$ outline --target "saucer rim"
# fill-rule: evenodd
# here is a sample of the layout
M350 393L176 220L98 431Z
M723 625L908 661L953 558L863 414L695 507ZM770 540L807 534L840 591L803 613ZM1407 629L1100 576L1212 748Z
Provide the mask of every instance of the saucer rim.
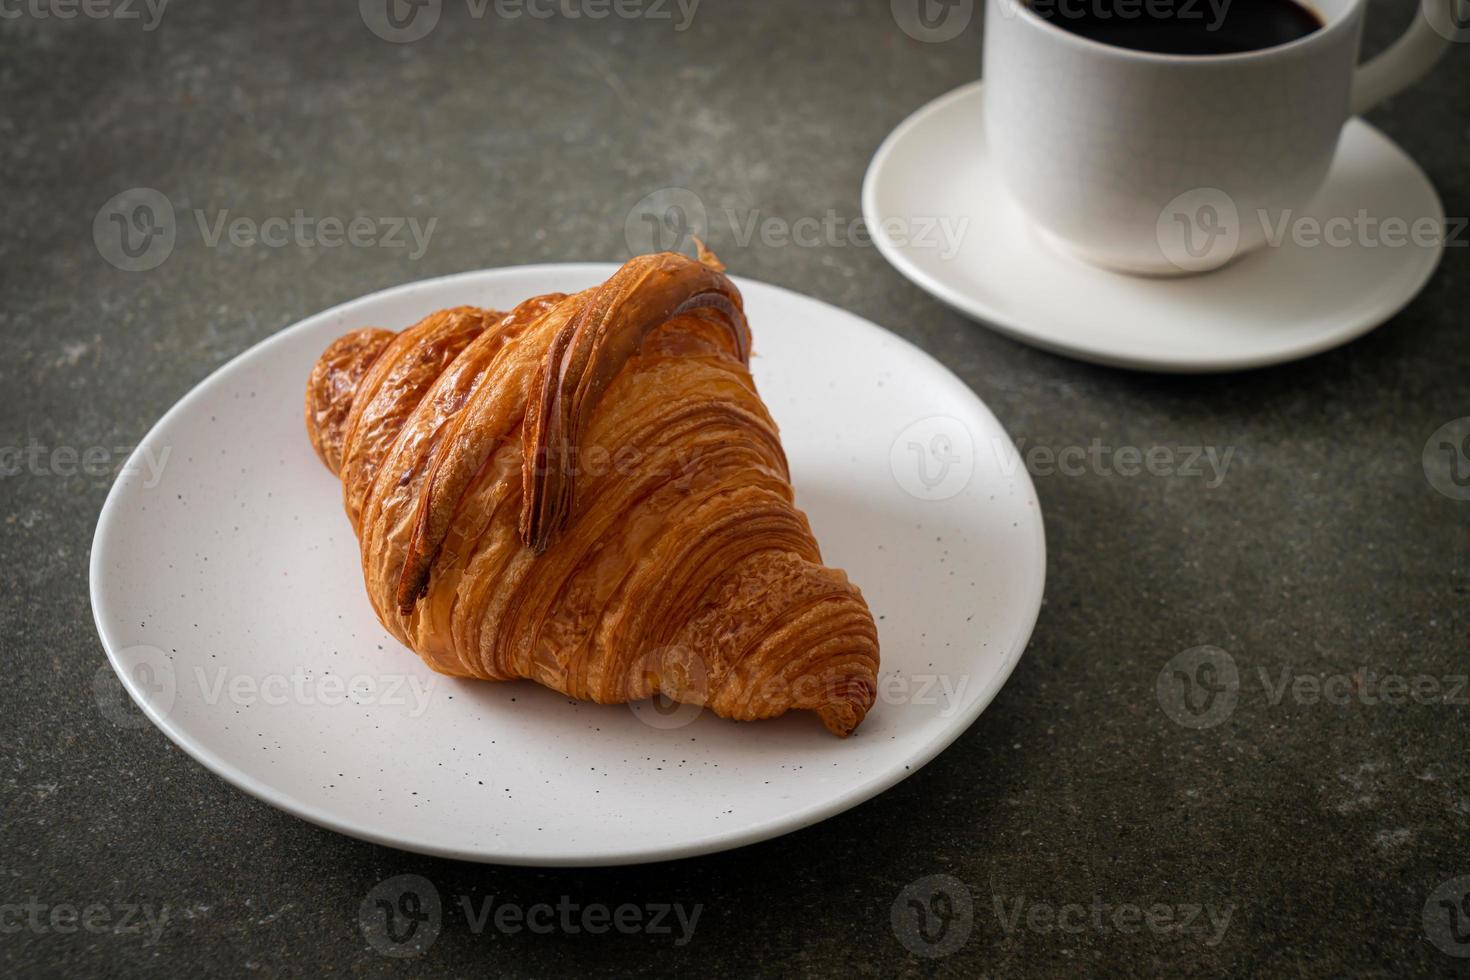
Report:
M878 251L899 274L958 313L1010 339L1069 358L1109 367L1161 374L1209 374L1258 369L1298 361L1349 344L1389 321L1421 294L1441 265L1445 246L1442 239L1435 248L1420 250L1427 256L1412 286L1391 301L1356 314L1358 321L1347 328L1317 336L1297 344L1247 355L1229 356L1146 355L1121 352L1112 347L1088 344L1085 340L1065 341L1036 333L1021 320L986 302L986 292L967 292L939 280L910 259L907 252L884 229L885 214L877 207L878 184L892 154L911 134L952 103L979 96L985 81L981 79L959 86L927 102L902 120L884 139L872 157L864 177L861 194L862 213ZM1441 197L1422 166L1391 137L1359 116L1352 116L1343 129L1360 126L1397 155L1433 203L1436 218L1443 224L1447 221ZM985 139L983 126L977 121L981 140ZM1061 264L1060 255L1051 258Z

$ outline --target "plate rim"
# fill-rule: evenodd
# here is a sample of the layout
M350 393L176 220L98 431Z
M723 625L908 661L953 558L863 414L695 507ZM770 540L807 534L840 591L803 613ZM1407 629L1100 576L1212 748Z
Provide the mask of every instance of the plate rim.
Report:
M1373 307L1348 329L1261 354L1226 357L1154 356L1120 353L1111 348L1041 336L1023 322L984 300L983 294L965 292L940 281L910 259L906 250L896 244L883 227L883 216L877 204L879 176L898 146L933 114L982 90L984 78L963 84L932 99L905 117L882 141L865 170L861 194L861 208L877 249L898 273L925 292L967 318L1013 340L1066 357L1108 367L1163 374L1209 374L1258 369L1297 361L1349 344L1392 319L1422 293L1442 261L1445 247L1442 239L1426 258L1411 289L1385 305ZM1360 116L1350 116L1343 130L1359 126L1401 158L1433 203L1440 223L1446 222L1443 203L1433 183L1417 161L1393 139Z
M716 853L779 837L815 824L869 801L920 770L963 735L996 698L1028 647L1043 605L1047 560L1043 511L1030 474L1021 466L1014 475L1033 501L1036 570L1026 594L1030 612L1013 650L1007 651L988 693L910 755L845 792L805 808L745 828L703 836L674 845L617 850L565 852L554 857L508 853L490 847L472 848L439 845L431 840L410 840L376 832L369 823L301 801L227 762L179 729L167 715L156 712L119 661L119 651L129 648L112 633L104 619L107 540L110 527L123 516L122 486L130 464L115 479L100 510L90 547L88 593L97 632L110 666L133 701L157 729L191 758L235 788L283 812L345 836L407 852L476 863L538 867L605 867L659 862ZM234 355L190 388L148 430L128 458L131 465L178 416L182 416L241 361L272 347L355 304L392 298L426 288L491 277L584 273L595 281L605 280L620 262L552 262L471 270L402 283L355 297L299 319ZM912 342L850 311L786 287L741 276L731 276L743 293L747 284L828 308L858 327L905 346L954 380L1008 441L1015 442L985 402L949 368Z

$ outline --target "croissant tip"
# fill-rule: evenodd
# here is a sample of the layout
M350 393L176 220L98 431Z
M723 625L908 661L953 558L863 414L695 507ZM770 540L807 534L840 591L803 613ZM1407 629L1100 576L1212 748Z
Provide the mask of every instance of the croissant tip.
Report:
M696 246L698 259L701 264L716 272L725 272L727 268L714 252L707 247L703 240L694 235L693 240Z
M840 738L850 737L866 716L866 709L849 702L844 701L831 704L818 709L817 713L826 728Z

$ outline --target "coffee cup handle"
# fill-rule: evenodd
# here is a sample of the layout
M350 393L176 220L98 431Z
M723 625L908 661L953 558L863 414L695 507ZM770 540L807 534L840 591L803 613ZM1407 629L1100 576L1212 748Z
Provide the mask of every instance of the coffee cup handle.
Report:
M1467 33L1464 28L1456 24L1454 5L1461 0L1422 0L1418 14L1410 27L1391 47L1357 69L1351 93L1351 111L1355 114L1362 114L1419 80L1437 61L1454 39L1459 39Z

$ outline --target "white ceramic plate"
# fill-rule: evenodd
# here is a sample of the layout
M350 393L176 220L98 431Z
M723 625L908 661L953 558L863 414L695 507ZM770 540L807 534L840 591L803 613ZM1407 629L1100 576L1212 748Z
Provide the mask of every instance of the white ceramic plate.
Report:
M927 355L895 336L839 309L770 285L741 280L755 339L757 384L781 427L797 491L830 564L847 569L879 618L883 669L878 702L854 738L837 740L809 713L742 725L696 711L578 703L532 684L458 681L434 675L378 625L362 587L357 544L341 509L339 484L309 449L302 421L303 382L320 351L341 332L370 324L400 329L434 310L462 303L504 308L534 294L579 289L608 277L613 265L579 264L499 269L410 284L357 300L305 320L234 359L188 394L150 432L107 498L93 544L90 588L98 629L118 676L146 716L192 756L238 787L301 818L372 842L459 859L533 865L597 865L675 858L735 847L810 825L876 795L922 766L963 732L995 696L1025 647L1040 607L1045 565L1042 520L1032 483L995 418L967 387Z
M1257 367L1295 360L1347 343L1388 320L1422 289L1440 260L1443 245L1393 244L1375 233L1348 238L1348 246L1298 244L1313 241L1308 224L1293 225L1302 231L1210 274L1170 279L1129 276L1101 270L1056 250L1043 241L1000 184L989 161L984 130L982 86L977 82L953 91L922 107L891 133L872 159L863 188L863 212L880 250L901 274L956 310L1018 340L1065 355L1102 364L1163 372L1213 372ZM1386 136L1358 118L1346 125L1333 168L1317 198L1292 218L1355 219L1361 209L1374 221L1426 219L1444 227L1444 213L1436 192L1420 168ZM947 219L960 242L955 251L926 222Z

